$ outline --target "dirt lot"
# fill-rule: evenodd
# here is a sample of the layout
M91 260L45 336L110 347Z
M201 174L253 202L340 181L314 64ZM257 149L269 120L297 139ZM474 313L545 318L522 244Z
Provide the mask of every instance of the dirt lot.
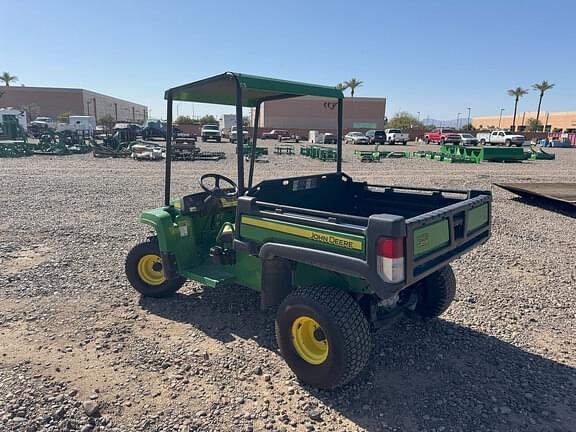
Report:
M426 323L405 320L378 332L370 365L350 386L329 393L301 385L280 358L274 341L273 312L260 312L256 293L236 287L215 291L189 283L173 298L162 300L141 299L126 281L123 268L126 252L148 230L137 221L140 210L161 205L163 190L163 163L94 159L91 155L0 159L0 431L14 431L278 431L347 430L394 431L574 431L576 419L576 317L575 218L529 205L491 184L506 181L576 181L576 150L552 149L558 160L505 164L461 165L414 159L389 159L377 164L364 164L354 159L349 145L343 170L355 178L383 184L492 189L494 196L493 236L488 243L454 263L459 289L455 303L442 318ZM173 165L175 195L198 190L197 180L202 173L217 172L235 178L234 152L230 144L204 144L205 149L225 148L230 158L222 162L178 162ZM257 179L329 171L334 165L303 158L271 155L269 163L257 164Z

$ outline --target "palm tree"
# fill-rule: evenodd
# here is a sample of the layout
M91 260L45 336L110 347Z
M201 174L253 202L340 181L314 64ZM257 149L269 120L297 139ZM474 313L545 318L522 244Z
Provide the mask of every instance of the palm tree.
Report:
M541 106L542 99L546 91L553 88L555 84L550 83L545 80L544 79L541 83L537 83L532 86L533 89L540 92L538 107L537 112L536 121L538 123Z
M12 82L18 81L18 77L16 76L12 76L7 72L3 72L2 76L1 74L0 77L0 81L3 81L7 87L11 84L9 83Z
M351 97L354 97L354 93L356 88L362 86L363 82L356 79L357 78L352 78L352 79L343 83L346 89L350 89L351 93Z
M511 96L515 97L515 101L514 114L513 120L512 129L515 130L515 123L519 98L527 94L528 92L529 91L520 87L516 87L518 88L508 90L508 95Z
M347 87L345 83L339 83L336 85L336 89L343 91L347 89Z

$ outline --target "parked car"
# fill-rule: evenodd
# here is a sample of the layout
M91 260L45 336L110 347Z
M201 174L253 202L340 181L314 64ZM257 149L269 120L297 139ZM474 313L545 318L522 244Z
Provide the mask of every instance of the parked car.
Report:
M144 125L142 129L142 139L146 140L154 138L159 138L166 139L166 132L165 127L160 120L152 119L148 119Z
M34 121L33 121L30 123L41 122L46 123L50 129L55 129L57 126L57 122L53 119L51 117L41 116L37 116Z
M444 138L444 144L454 144L459 145L461 142L461 138L460 134L454 133L449 133L451 134L446 134L446 136Z
M409 135L408 133L404 133L399 129L386 129L385 131L386 141L388 144L392 144L401 143L405 146L409 140Z
M359 132L350 132L344 136L344 143L347 144L369 144L369 140L363 133Z
M40 136L50 131L51 129L48 123L43 121L36 120L31 122L28 126L28 135L29 135L35 138L40 138Z
M203 143L209 140L213 140L219 143L221 142L221 133L219 127L219 125L215 124L204 124L201 129L201 139Z
M229 139L231 143L235 143L237 140L237 126L233 125L235 126L231 126L230 132L229 135ZM244 143L245 141L246 143L249 138L249 133L247 130L243 129L243 133Z
M460 139L460 145L469 146L475 146L479 143L478 142L477 138L473 135L469 133L461 133L460 135L459 133Z
M501 130L496 130L491 132L482 132L477 134L476 137L479 141L481 145L489 144L492 145L502 145L510 146L514 145L520 148L526 140L523 135L516 134L513 132Z
M142 133L142 129L143 129L140 125L133 123L115 123L113 127L113 131L119 130L122 129L131 129L134 133L136 135L141 135ZM97 129L98 131L98 126Z
M432 143L430 142L443 144L446 138L446 134L452 134L458 132L454 128L450 128L446 127L447 128L436 128L429 132L424 135L424 140L427 144Z
M384 144L386 141L386 134L384 130L368 130L365 134L368 139L370 144Z
M279 139L279 137L288 137L292 134L287 130L274 129L269 132L266 132L262 133L262 138L265 139Z

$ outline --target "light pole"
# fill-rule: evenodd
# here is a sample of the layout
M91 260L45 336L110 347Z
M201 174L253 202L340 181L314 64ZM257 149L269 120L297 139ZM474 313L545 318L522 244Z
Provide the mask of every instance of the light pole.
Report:
M468 119L467 124L470 129L472 129L471 126L471 108L469 107L467 108L468 112Z
M460 121L459 123L459 121L461 113L459 112L458 111L457 118L456 129L458 130L459 128Z
M419 123L420 120L420 112L417 112L417 119Z
M500 115L498 127L500 130L501 126L502 114L504 110L504 109L503 107L500 111Z

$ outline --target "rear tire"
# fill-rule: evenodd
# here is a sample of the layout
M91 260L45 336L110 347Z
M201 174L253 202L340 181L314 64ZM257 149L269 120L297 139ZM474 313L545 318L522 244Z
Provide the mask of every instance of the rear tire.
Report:
M486 143L485 139L481 139L480 142L480 143L483 147Z
M300 287L286 297L278 309L275 325L277 342L281 353L288 365L300 380L318 388L332 389L346 384L356 377L365 367L368 361L372 344L369 324L359 306L349 294L336 288L328 286Z
M507 147L511 147L512 143L511 140L507 139L505 142L505 144Z
M420 283L419 292L419 298L414 311L420 317L426 319L431 319L439 316L446 311L454 299L456 292L456 279L450 264L446 266L428 276Z
M168 280L164 278L157 238L154 236L134 246L127 255L125 263L125 270L127 278L131 285L135 289L144 296L149 297L162 298L173 294L180 289L187 279L181 277Z

